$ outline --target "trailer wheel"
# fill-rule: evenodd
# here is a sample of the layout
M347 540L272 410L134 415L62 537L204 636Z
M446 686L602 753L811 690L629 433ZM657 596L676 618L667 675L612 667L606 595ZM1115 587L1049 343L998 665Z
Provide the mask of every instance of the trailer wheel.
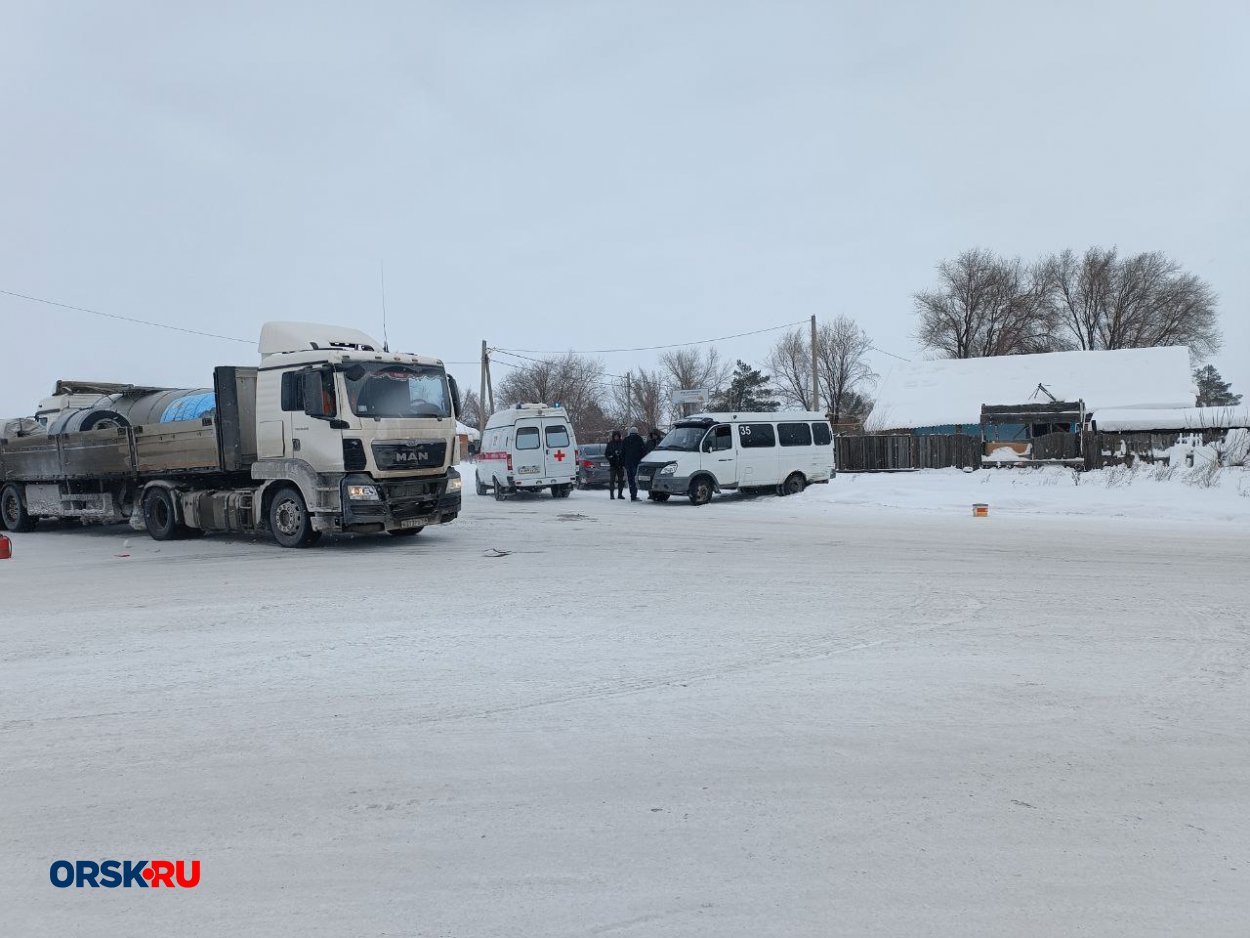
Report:
M283 486L274 494L269 507L269 525L276 541L280 546L291 548L301 548L308 547L318 539L320 533L315 531L304 498L298 489L292 486Z
M182 538L187 529L177 522L173 497L168 489L157 486L148 489L144 495L142 504L145 527L151 537L158 541L167 541Z
M30 516L26 507L22 491L18 486L9 483L0 492L0 527L4 528L15 533L29 532L35 528L38 519Z

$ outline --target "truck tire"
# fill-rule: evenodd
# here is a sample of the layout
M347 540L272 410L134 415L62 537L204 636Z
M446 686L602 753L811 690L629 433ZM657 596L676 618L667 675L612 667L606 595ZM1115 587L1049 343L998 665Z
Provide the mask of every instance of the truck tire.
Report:
M17 485L7 484L0 492L0 526L15 533L24 533L34 530L38 519L30 516L26 507L22 490Z
M158 542L179 539L185 536L187 529L177 522L173 496L169 489L157 486L148 489L143 496L142 507L145 527L151 537Z
M298 488L284 484L273 496L270 502L268 514L270 528L276 541L280 546L288 548L306 548L319 539L319 533L313 529L311 517L307 509L305 501Z

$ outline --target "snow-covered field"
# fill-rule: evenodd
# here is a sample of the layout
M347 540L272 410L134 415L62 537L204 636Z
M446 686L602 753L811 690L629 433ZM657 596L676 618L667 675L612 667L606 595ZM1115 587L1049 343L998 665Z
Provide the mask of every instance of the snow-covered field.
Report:
M705 507L610 502L603 492L500 503L468 494L462 521L406 541L347 539L302 552L222 537L160 545L123 528L54 530L14 536L14 559L0 562L4 639L0 669L0 935L588 936L1063 935L1244 935L1250 932L1250 809L1249 482L1229 472L1214 486L1007 471L843 477L794 498L724 499ZM47 875L53 859L201 859L202 884L188 891L53 889ZM973 519L971 503L988 502L990 518Z

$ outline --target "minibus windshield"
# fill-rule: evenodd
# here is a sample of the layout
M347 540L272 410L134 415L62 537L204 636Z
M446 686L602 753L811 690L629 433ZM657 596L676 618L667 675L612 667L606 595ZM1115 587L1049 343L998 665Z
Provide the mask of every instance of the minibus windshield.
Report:
M654 449L658 450L687 451L697 451L700 443L707 431L706 427L685 426L687 427L677 427L670 431Z

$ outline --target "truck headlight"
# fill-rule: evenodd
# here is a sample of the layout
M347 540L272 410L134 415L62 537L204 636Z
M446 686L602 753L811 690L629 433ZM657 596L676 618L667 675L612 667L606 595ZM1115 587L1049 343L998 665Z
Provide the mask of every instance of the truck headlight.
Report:
M462 490L463 482L462 478L453 478L448 481L446 491L449 492L457 492Z
M677 463L668 463L659 470L658 474L663 475L674 475L677 470Z
M368 500L375 501L379 500L378 488L374 485L361 485L353 484L346 487L347 493L347 497L351 500Z

